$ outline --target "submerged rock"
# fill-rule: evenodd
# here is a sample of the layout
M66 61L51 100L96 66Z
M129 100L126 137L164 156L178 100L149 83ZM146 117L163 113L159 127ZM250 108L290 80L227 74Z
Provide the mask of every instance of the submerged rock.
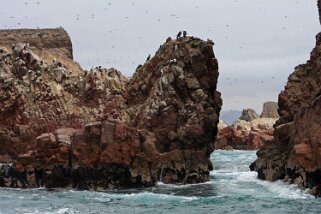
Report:
M284 89L279 95L278 105L279 107L278 111L281 117L275 124L274 140L268 143L257 153L258 159L249 168L258 172L259 178L274 181L280 179L284 179L289 183L294 183L302 187L311 188L315 195L321 196L321 149L320 138L321 128L320 124L321 110L321 99L320 95L321 87L321 62L320 58L321 54L321 32L316 37L316 47L312 50L310 58L307 63L297 66L294 72L289 76L287 84ZM320 1L317 2L320 10Z
M0 158L14 160L9 172L0 174L0 185L15 187L30 187L45 186L49 188L58 187L71 187L83 189L99 189L126 187L142 187L155 185L158 180L167 183L197 183L209 180L209 171L213 169L209 157L213 150L213 142L216 138L218 118L222 103L220 93L216 91L218 72L218 64L212 49L212 43L193 37L186 36L173 40L169 40L161 46L154 56L138 67L132 78L128 80L114 69L94 68L89 71L84 71L72 60L71 41L63 29L52 30L2 31L0 34L11 35L19 42L24 42L21 50L36 54L47 53L39 56L40 62L34 63L38 66L30 66L30 61L20 55L17 47L17 58L10 53L1 61L0 74L4 83L0 89L1 98L0 109ZM56 33L63 31L63 36L58 37L54 44L47 44ZM35 34L43 40L33 40ZM25 35L22 41L20 34ZM32 38L29 42L27 34ZM50 56L51 50L55 56ZM7 46L0 41L0 45ZM56 46L58 50L52 51Z

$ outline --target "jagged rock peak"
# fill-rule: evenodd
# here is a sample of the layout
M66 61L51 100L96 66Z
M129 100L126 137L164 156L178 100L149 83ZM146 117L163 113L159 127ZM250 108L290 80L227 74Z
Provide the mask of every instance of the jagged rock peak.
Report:
M254 109L249 108L247 109L243 109L241 117L238 119L243 120L244 120L248 122L249 122L255 119L259 118L259 116L255 111Z

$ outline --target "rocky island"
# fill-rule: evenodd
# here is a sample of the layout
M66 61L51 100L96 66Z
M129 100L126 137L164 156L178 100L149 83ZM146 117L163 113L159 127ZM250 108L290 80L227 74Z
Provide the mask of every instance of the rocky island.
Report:
M153 186L158 180L167 183L195 183L209 181L209 172L213 167L209 158L213 148L222 101L216 89L218 74L218 63L213 51L213 42L185 35L174 40L168 38L155 54L142 65L138 66L133 76L128 79L115 69L106 69L99 66L88 71L84 70L73 60L72 43L66 31L61 28L56 29L44 29L0 30L0 55L0 121L0 187L45 187L49 188L64 187L99 190L111 188Z
M261 115L258 115L252 108L242 110L242 115L232 125L228 125L221 119L218 125L218 132L216 140L214 144L215 149L232 150L230 149L245 150L257 150L264 146L265 142L273 140L273 134L274 130L273 125L275 123L279 116L277 112L277 103L269 101L263 104L263 109Z
M250 169L258 172L258 177L265 180L274 181L281 179L289 183L294 183L302 187L311 189L311 193L321 197L321 155L320 132L321 128L320 124L321 106L321 56L321 32L316 37L316 44L310 55L310 60L296 67L294 72L289 76L287 84L282 92L280 93L278 102L280 118L275 124L274 140L267 142L263 148L257 152L258 159L250 165ZM318 1L319 11L321 15L321 2Z

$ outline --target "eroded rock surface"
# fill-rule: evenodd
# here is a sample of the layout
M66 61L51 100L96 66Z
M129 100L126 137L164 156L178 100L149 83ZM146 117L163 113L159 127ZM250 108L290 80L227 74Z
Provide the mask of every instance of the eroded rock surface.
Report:
M220 93L216 91L218 72L218 64L212 49L212 42L204 41L194 37L183 37L176 40L167 39L153 57L138 67L132 78L128 80L114 69L105 69L100 67L87 71L72 65L72 53L55 56L45 55L40 57L37 53L41 52L34 43L25 40L17 42L10 52L7 47L1 49L0 75L3 82L1 89L0 117L2 121L0 127L0 153L2 161L8 162L1 167L0 186L23 187L73 187L83 189L100 189L126 187L140 187L153 185L158 181L169 183L195 183L207 181L212 165L209 159L217 131L218 118L222 103ZM50 54L50 50L37 43L44 52ZM63 50L71 50L69 45ZM63 37L63 41L70 39ZM78 68L71 71L70 68Z
M247 109L243 109L241 117L238 119L243 120L249 122L250 122L255 119L259 118L259 116L255 111L254 109L249 108Z
M268 143L257 153L258 159L250 166L251 170L257 171L259 178L274 181L280 179L284 179L288 182L298 184L299 186L311 188L313 194L321 196L321 146L320 139L321 128L320 124L321 110L320 94L321 88L321 34L316 35L316 47L312 50L310 58L307 63L297 66L294 72L289 76L287 84L284 89L279 95L278 105L281 118L275 123L274 141ZM320 1L318 1L319 6L320 11Z
M218 125L218 131L217 138L214 144L215 148L216 149L231 150L229 149L248 150L257 150L264 146L264 142L273 140L273 134L274 130L273 125L278 118L277 113L277 109L274 102L265 102L263 105L263 110L261 116L261 118L252 108L244 109L240 118L230 125L225 124L224 121L221 120Z
M215 149L221 149L228 150L232 149L245 150L255 150L259 149L263 146L265 142L273 139L273 134L274 130L273 125L277 119L269 118L258 118L248 122L244 120L239 120L235 121L232 125L227 125L221 120L218 126L218 133L217 138L215 142Z
M268 101L270 102L265 102L263 105L263 109L261 114L260 117L263 118L279 118L278 110L278 106L277 102L276 102Z

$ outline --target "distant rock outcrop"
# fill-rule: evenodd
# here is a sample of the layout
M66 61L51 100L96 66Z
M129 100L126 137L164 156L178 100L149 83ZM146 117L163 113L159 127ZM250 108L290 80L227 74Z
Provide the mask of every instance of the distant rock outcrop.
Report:
M242 120L238 120L233 124L228 126L221 120L218 127L219 129L217 137L215 144L215 149L223 149L227 150L231 149L246 150L255 150L259 149L263 146L265 142L273 139L273 124L278 119L268 118L258 118L249 122Z
M248 108L250 109L243 109L241 117L238 119L243 120L249 122L250 122L255 119L259 118L259 116L255 111L255 110Z
M259 149L263 146L266 141L271 141L273 138L273 134L274 130L273 125L278 118L274 118L271 116L276 115L272 112L275 110L273 102L267 102L263 104L263 110L262 115L271 117L260 118L253 109L244 109L242 112L242 116L232 124L230 125L225 124L223 120L220 120L218 127L218 133L217 138L215 144L215 149L223 149L230 150L228 149L249 150L255 150Z
M311 192L316 195L321 196L321 134L321 128L320 124L321 112L321 57L321 32L316 37L316 47L312 50L310 58L307 63L297 66L294 72L289 76L287 84L284 89L279 95L278 105L281 118L275 123L274 141L268 143L257 153L258 159L250 166L251 170L257 171L259 178L271 181L275 181L279 179L284 179L288 182L298 184L299 186L311 188ZM318 0L319 12L321 7L320 2Z
M277 102L273 102L269 101L270 102L265 102L263 105L263 109L261 114L260 117L263 118L279 118L279 115L277 111L278 110L278 106Z
M17 30L0 32L3 38L0 51L0 121L0 159L3 163L0 172L0 186L21 187L71 187L83 189L100 189L124 187L141 187L155 185L158 180L167 183L197 183L209 180L209 172L213 168L209 159L217 131L217 124L222 103L220 93L216 91L218 72L218 64L212 49L212 43L188 36L174 40L168 39L159 49L154 56L138 67L132 78L128 80L114 69L95 68L89 71L84 71L72 60L71 43L69 37L63 29L51 29L49 30ZM8 47L9 41L16 44L12 47Z

